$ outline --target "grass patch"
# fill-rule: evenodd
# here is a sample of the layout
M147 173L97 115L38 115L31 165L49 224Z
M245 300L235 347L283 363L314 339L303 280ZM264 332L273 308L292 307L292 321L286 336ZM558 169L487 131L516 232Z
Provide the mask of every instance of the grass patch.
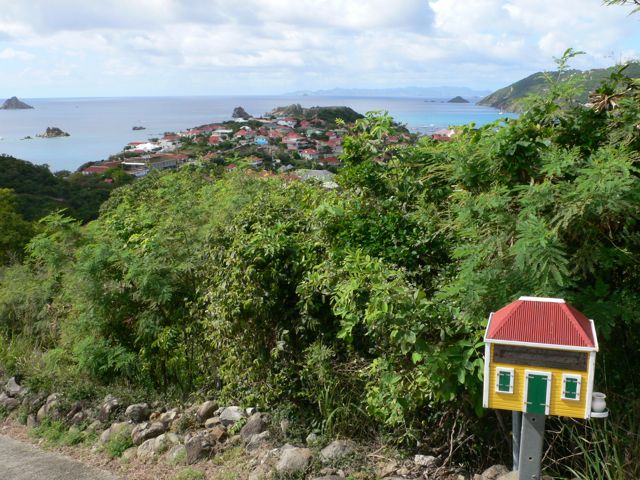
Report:
M0 420L4 419L4 418L8 417L9 413L7 409L3 406L0 406Z
M172 480L205 480L205 475L202 471L189 467L187 467L172 477Z
M229 436L233 436L239 433L244 426L245 426L247 422L247 418L242 418L233 424L228 430L228 434Z
M31 430L30 434L37 438L43 439L48 446L68 446L77 445L84 442L87 437L83 432L78 429L69 429L61 420L54 420L47 418L42 423Z
M182 465L186 464L187 454L186 450L187 449L183 448L181 450L170 459L168 463L173 466Z
M112 459L116 458L120 458L124 452L129 448L133 446L133 442L131 437L131 433L127 430L124 430L112 436L109 441L104 444L103 449Z
M243 447L239 446L234 446L236 447L229 448L225 450L219 455L216 456L211 460L213 464L220 466L232 462L234 465L239 463L238 461L245 455Z

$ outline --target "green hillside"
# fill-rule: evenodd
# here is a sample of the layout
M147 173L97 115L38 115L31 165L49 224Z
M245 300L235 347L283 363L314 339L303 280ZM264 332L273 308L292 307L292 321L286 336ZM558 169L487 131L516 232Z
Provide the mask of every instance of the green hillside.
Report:
M482 99L478 104L492 107L507 111L519 111L518 101L531 94L538 94L543 92L547 85L544 72L537 72L506 87L500 89ZM566 71L562 75L567 78L577 75L583 77L585 90L580 100L586 102L588 93L592 91L618 67L611 67L606 69L594 69L585 71L575 70ZM640 63L636 62L630 64L624 73L631 77L636 78L640 77ZM555 79L560 74L557 72L545 72Z
M36 220L54 211L64 209L68 215L84 222L97 218L100 205L108 198L111 190L116 186L129 182L129 175L121 174L93 176L84 176L78 173L71 174L67 172L53 174L45 165L37 165L5 155L0 155L0 188L12 189L15 193L17 210L26 220ZM107 177L113 179L111 183L104 182Z

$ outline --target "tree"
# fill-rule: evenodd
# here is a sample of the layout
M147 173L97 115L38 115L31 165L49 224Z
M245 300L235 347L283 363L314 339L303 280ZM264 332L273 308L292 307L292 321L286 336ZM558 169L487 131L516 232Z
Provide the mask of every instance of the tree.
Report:
M0 264L5 263L13 258L22 256L22 250L31 237L33 233L32 225L23 218L16 210L16 200L14 192L10 189L0 188Z

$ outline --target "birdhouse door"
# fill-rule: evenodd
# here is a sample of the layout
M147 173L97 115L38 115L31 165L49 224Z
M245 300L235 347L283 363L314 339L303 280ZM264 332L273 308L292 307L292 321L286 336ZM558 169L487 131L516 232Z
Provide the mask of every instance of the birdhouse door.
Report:
M524 408L523 410L528 413L548 415L550 404L551 374L547 372L540 372L526 371L525 375Z

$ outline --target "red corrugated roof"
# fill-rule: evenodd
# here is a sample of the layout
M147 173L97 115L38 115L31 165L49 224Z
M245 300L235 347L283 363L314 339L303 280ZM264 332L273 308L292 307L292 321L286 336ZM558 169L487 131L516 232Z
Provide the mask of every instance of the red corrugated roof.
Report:
M587 317L572 306L560 299L545 299L533 297L521 297L520 299L504 307L493 314L486 335L486 339L523 342L591 348L596 348L596 340L592 331L591 323Z

